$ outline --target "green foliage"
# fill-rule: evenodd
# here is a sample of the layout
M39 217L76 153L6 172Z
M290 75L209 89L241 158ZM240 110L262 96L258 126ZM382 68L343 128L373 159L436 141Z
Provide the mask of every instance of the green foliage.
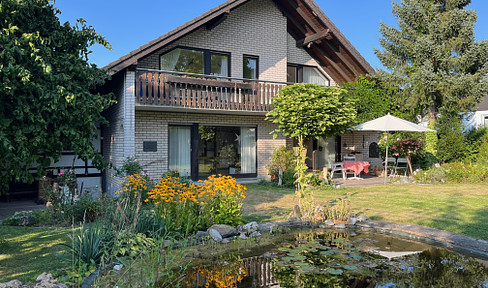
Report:
M45 169L58 160L63 150L71 150L83 160L94 159L94 164L102 169L103 159L90 140L97 138L96 125L107 123L100 113L112 104L111 95L93 94L93 89L102 84L107 74L88 62L91 45L100 44L108 48L110 44L81 18L74 27L67 23L62 25L57 17L60 12L47 0L2 0L0 11L0 64L0 168L0 184L6 185L9 180L28 182L34 181L29 170L35 163L41 177L45 173Z
M354 106L357 112L355 124L359 124L384 116L389 113L399 117L405 118L405 117L396 103L395 95L393 91L378 81L367 76L358 76L354 82L345 83L344 86L348 91L354 101Z
M375 53L381 62L390 72L380 71L377 75L383 82L397 89L399 104L409 110L416 115L424 115L429 112L430 119L434 122L437 115L445 106L459 107L461 111L470 111L488 92L488 41L475 41L474 34L474 24L477 18L476 11L466 9L471 1L467 0L459 1L403 0L398 2L393 2L393 13L397 20L398 28L390 26L384 23L380 23L380 32L383 36L380 40L381 50L375 48ZM434 151L426 150L432 153L435 155Z
M61 254L60 257L70 263L74 267L78 266L83 263L93 263L97 264L101 261L110 238L110 230L105 229L106 227L99 223L95 223L87 225L76 231L73 231L73 235L71 237L71 243L66 244L64 245L66 254Z
M286 171L292 170L296 162L296 159L294 155L293 151L285 146L281 146L277 149L274 149L271 159L270 163L266 165L267 170L268 168L268 173L273 181L279 181L279 174L280 168L283 173L283 178L285 178ZM284 185L289 185L289 179L283 179ZM291 184L293 185L294 177Z
M354 107L354 101L348 94L346 90L334 87L324 87L313 84L306 84L302 83L288 86L282 89L277 96L273 98L274 109L266 115L266 119L278 125L278 128L272 132L276 137L276 133L280 132L287 136L297 139L299 147L295 153L298 157L295 172L297 187L296 193L299 198L299 203L306 196L309 179L313 174L307 173L306 158L306 153L304 145L304 140L311 139L316 139L320 137L328 137L340 134L353 125L355 120L356 114Z
M129 230L122 230L115 235L115 239L111 251L111 256L115 258L117 262L122 263L127 259L131 259L136 257L148 251L154 243L154 239L148 238L145 234L141 233L134 233Z
M483 144L483 138L488 138L488 128L482 127L477 129L473 128L465 132L466 146L466 156L465 160L467 161L474 162L478 160L479 153L486 149L481 149Z
M425 171L421 171L414 176L418 183L467 183L465 184L474 183L485 183L488 179L488 167L486 164L478 163L473 163L454 162L450 163L446 163L439 167L433 167L430 169Z
M277 96L273 98L273 104L275 108L267 114L266 119L278 125L278 127L273 133L281 132L286 136L298 139L309 139L323 137L328 137L341 134L354 123L356 115L352 100L348 95L346 90L334 87L324 87L313 84L306 84L302 83L288 86L282 89Z
M120 177L132 175L141 173L142 170L143 172L143 166L136 159L134 155L123 160L122 165L121 167L117 168L118 167L114 167L112 168L116 171L115 176L119 176Z
M443 162L461 161L465 158L466 154L466 148L467 148L465 136L463 133L464 127L460 118L459 114L453 114L444 114L438 119L436 126L437 134L438 138L436 150L437 150L436 157Z

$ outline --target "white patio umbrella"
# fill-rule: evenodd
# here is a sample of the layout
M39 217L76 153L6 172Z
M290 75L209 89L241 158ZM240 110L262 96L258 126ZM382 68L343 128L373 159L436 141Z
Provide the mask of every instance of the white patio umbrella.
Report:
M387 115L367 122L361 124L356 127L356 130L363 131L374 131L387 132L387 137L386 141L387 145L386 149L385 166L385 179L384 183L386 184L387 176L388 150L388 138L389 132L397 131L420 132L436 132L433 130L425 127L408 121L391 115L388 113Z

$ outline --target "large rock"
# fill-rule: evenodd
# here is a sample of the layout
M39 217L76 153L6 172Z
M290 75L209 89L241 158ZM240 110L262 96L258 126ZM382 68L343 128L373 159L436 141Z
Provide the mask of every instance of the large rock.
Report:
M215 224L211 226L207 231L210 235L210 229L214 229L214 230L218 231L222 238L226 238L238 235L239 234L236 228L233 227L229 225L221 224Z
M201 241L207 239L209 236L208 232L204 231L197 231L195 235L195 237L197 241Z
M278 225L272 222L264 222L259 224L259 231L263 231L270 232L270 233L275 229L279 226Z
M209 235L215 242L219 242L220 243L223 239L221 235L216 229L211 228L210 227L207 231Z
M17 280L11 280L11 281L4 283L0 283L0 288L22 288L24 287L21 281Z
M260 227L258 223L254 221L248 223L243 226L241 226L241 228L240 232L242 232L246 234L247 235L249 235L254 232L259 230Z

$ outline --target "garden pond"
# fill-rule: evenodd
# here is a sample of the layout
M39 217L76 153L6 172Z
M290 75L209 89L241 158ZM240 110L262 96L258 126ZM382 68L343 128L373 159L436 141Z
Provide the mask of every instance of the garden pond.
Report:
M292 287L353 287L357 288L390 287L488 287L488 254L473 254L466 251L457 251L409 238L402 238L396 235L360 230L298 229L278 232L273 235L264 235L258 239L238 240L228 246L233 248L225 253L214 253L223 245L211 246L193 254L196 264L190 269L185 281L187 287L277 287L287 288Z

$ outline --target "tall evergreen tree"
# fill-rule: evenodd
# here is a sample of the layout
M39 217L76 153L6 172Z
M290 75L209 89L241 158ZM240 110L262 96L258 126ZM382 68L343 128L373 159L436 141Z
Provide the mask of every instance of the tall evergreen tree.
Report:
M468 111L488 93L488 41L475 41L474 34L474 25L477 19L477 12L466 8L471 0L402 0L398 3L393 1L393 13L397 20L398 29L381 22L380 31L382 35L380 42L382 49L375 49L375 53L382 63L391 72L379 71L377 77L399 89L399 99L404 102L402 106L406 107L411 111L421 115L428 114L431 124L435 123L437 114L447 106L456 106L461 111Z

